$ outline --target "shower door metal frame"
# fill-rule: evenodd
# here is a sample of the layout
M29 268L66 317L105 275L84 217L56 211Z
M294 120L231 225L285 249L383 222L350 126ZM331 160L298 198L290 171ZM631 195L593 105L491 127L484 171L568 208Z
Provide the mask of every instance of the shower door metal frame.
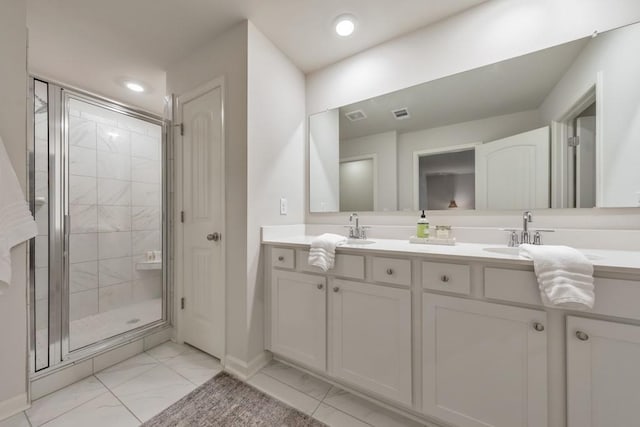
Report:
M31 349L30 354L32 379L46 375L109 349L138 339L171 325L172 312L169 300L172 293L172 284L169 261L171 257L171 249L169 228L171 217L169 206L171 179L168 166L171 152L171 122L151 113L94 94L45 79L32 76L30 80L31 98L35 80L48 83L49 167L49 334L49 366L35 372L35 301L34 297L35 283L35 256L30 257L29 263L30 273L30 337ZM69 99L73 99L160 126L162 135L161 152L162 268L162 314L161 319L71 351L69 339L69 241L70 233L68 196L69 158ZM35 204L34 176L30 173L29 198L32 208ZM31 134L29 140L30 159L33 155L35 146L35 136ZM33 107L33 99L29 100Z

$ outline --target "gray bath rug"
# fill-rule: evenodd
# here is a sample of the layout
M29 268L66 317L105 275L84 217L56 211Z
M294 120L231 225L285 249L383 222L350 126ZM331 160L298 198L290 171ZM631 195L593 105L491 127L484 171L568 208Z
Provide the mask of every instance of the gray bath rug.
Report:
M326 425L299 411L294 409L233 377L225 372L222 372L150 420L143 424L143 427L195 426L236 427L252 426L257 427L326 427Z

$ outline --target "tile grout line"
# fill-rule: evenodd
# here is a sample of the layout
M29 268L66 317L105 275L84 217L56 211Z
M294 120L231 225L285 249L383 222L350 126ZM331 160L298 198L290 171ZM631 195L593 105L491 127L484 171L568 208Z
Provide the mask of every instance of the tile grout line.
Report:
M137 420L142 424L142 422L133 412L116 394L105 384L98 378L96 377L100 382L116 400Z
M302 394L307 397L313 400L318 402L318 406L309 414L310 417L314 413L322 402L314 397L280 380L265 373L259 371L255 374L263 373L262 374L285 386L290 388L295 391ZM247 381L242 381L245 383L257 389L270 397L291 407L297 410L302 413L305 412L293 406L293 405L283 401L282 399L278 398L270 393L256 386L251 384Z
M109 392L110 392L110 390L100 382L106 390L93 398L86 401L78 404L78 405L73 407L54 417L46 420L46 421L41 424L39 424L40 426L45 425L56 419L57 419L66 414L80 407L81 406L98 398ZM33 426L33 424L31 420L25 411L25 414L30 425ZM60 390L64 390L64 387L63 389ZM91 377L86 377L89 378Z

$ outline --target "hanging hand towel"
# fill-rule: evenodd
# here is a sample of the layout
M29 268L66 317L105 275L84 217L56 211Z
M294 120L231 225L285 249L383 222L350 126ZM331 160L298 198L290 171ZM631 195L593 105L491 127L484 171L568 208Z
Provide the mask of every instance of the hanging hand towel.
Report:
M335 249L337 246L346 242L348 238L334 234L326 233L317 237L312 241L308 259L309 264L320 268L325 272L334 267L335 263Z
M13 168L11 164L3 142L0 137L0 281L9 284L11 280L11 269L10 248L37 235L37 227L26 201Z
M520 248L520 256L533 260L536 275L542 300L545 306L577 310L592 309L595 298L593 280L593 265L583 254L572 248L564 246L555 246L522 244Z

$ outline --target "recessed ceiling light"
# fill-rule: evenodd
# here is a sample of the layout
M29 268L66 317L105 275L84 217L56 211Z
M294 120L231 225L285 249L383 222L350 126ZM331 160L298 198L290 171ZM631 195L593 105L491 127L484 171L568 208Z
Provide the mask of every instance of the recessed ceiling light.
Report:
M138 83L130 81L126 81L128 82L125 82L125 86L132 91L140 93L145 91L145 87Z
M342 37L347 37L351 35L355 30L356 24L355 18L351 15L342 15L338 17L335 21L335 30L338 35Z

